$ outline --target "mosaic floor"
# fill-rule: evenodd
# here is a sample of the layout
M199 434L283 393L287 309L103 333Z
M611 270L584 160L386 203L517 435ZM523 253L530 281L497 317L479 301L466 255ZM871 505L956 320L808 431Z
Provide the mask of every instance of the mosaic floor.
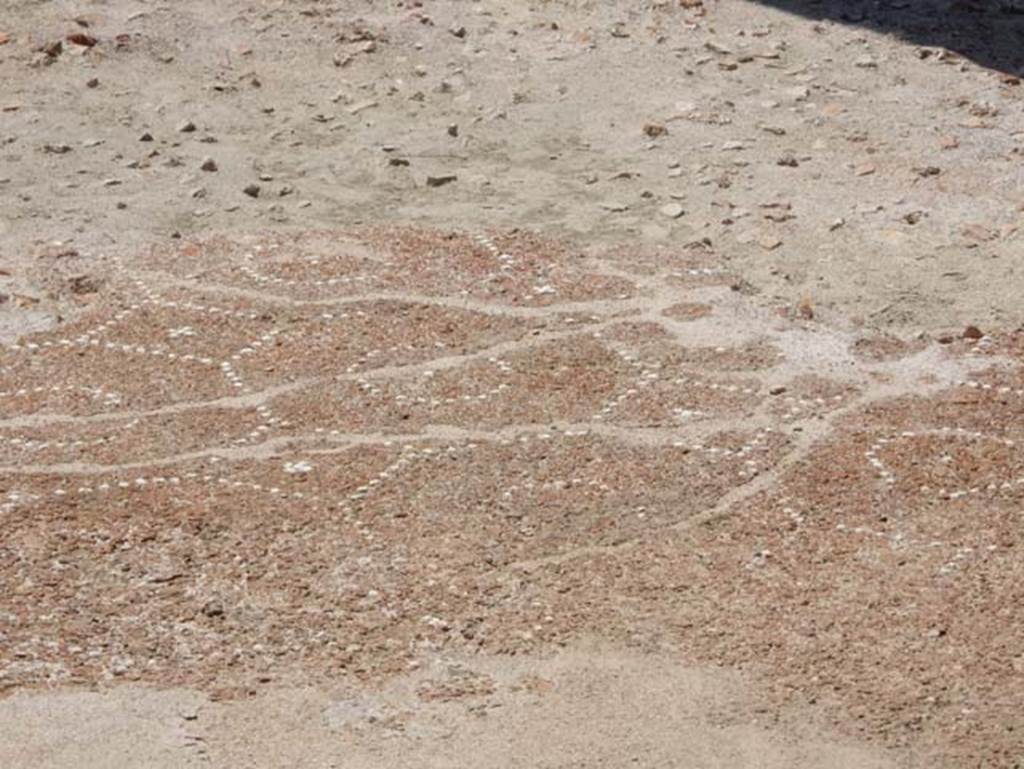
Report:
M668 646L695 660L744 668L764 677L782 702L816 702L854 714L856 729L894 746L932 741L949 760L1012 760L1024 741L1024 564L1020 510L1024 496L1024 333L904 343L755 296L705 242L644 253L587 254L521 232L468 234L384 229L186 243L130 256L95 255L107 272L101 289L82 316L50 332L31 335L0 352L0 580L0 688L119 680L193 686L238 697L286 672L311 679L342 670L374 681L416 665L422 653L443 648L514 653L592 635L641 646Z

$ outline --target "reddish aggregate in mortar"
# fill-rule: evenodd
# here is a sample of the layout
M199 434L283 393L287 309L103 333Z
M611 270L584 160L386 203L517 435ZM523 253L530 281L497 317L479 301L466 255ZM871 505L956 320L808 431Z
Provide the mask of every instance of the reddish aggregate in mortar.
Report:
M816 701L842 725L890 745L928 746L938 764L1011 766L1021 747L1024 677L1020 508L1024 494L1024 341L1011 333L933 343L849 337L753 303L705 243L651 253L588 255L532 235L369 230L198 242L113 260L102 292L78 320L0 351L0 576L0 689L117 680L202 687L221 696L242 696L277 678L312 681L342 670L379 682L438 648L513 653L550 647L589 634L629 644L668 643L691 659L746 668L770 685L780 701ZM830 369L793 353L824 338L845 357ZM748 329L721 307L727 297L763 321ZM426 701L454 696L442 681L418 693ZM486 692L488 681L466 680L460 688Z

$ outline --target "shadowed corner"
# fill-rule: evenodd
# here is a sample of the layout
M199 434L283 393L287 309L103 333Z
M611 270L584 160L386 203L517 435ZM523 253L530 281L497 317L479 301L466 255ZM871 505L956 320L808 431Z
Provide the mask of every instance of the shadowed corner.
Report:
M864 27L927 48L942 48L968 59L983 67L1017 77L1024 75L1024 0L756 0L756 2L802 17Z

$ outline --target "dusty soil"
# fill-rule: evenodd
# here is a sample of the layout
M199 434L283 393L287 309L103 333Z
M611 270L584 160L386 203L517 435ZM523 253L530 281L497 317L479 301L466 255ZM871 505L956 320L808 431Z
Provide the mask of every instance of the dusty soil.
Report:
M0 281L0 528L0 763L4 766L515 766L1020 767L1024 761L1024 564L1019 513L1024 496L1024 335L1019 328L1024 85L1019 85L1022 19L982 4L636 3L217 3L13 3L0 22Z

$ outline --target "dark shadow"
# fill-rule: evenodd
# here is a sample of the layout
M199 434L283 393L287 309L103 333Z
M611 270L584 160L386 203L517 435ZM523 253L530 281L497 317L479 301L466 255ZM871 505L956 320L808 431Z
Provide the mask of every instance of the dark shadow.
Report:
M1013 3L1002 0L755 0L760 3L803 17L859 26L892 36L923 47L946 49L987 68L1018 77L1024 75L1024 1L1017 0L1020 11L1009 10Z

